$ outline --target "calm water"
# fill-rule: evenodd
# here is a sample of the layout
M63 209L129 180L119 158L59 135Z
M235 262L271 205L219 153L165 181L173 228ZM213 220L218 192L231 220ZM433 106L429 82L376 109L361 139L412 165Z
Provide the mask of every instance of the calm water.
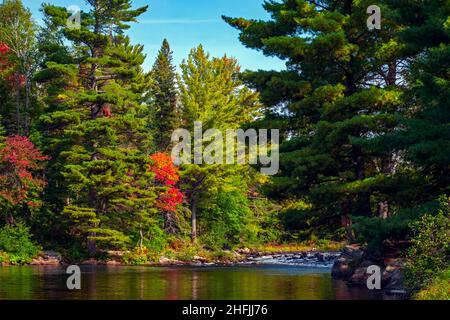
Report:
M301 268L293 266L245 266L223 267L130 267L82 266L82 290L67 290L65 269L58 267L46 267L25 266L21 267L0 267L0 299L136 299L256 299L384 299L381 293L359 288L349 288L344 282L332 280L329 269L319 269Z

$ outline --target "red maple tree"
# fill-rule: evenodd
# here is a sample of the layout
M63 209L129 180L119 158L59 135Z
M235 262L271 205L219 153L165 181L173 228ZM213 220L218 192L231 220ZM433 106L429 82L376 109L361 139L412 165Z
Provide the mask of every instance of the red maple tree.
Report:
M26 81L26 77L22 74L16 70L16 68L12 62L11 49L5 44L0 42L0 75L6 82L10 87L14 87L20 89L25 85Z
M165 211L174 212L177 210L177 206L183 201L183 194L178 188L174 187L171 187L163 193L159 195L159 196L156 203L158 208Z
M11 136L6 138L4 143L0 144L0 203L4 201L10 205L14 206L26 203L30 206L34 206L38 203L31 197L30 192L42 189L45 184L44 180L33 175L32 171L42 168L42 161L49 159L41 153L28 138L19 136Z
M158 183L168 188L164 192L160 194L157 200L156 204L158 208L165 211L174 212L176 211L177 207L183 200L183 194L175 185L179 180L179 176L178 169L173 163L172 158L168 155L164 153L159 152L150 156L151 162L149 165L149 170L155 174L155 178Z
M149 166L151 171L155 173L155 178L157 180L165 185L174 185L178 182L179 178L178 169L173 163L172 158L168 155L164 153L159 152L149 156L152 162Z

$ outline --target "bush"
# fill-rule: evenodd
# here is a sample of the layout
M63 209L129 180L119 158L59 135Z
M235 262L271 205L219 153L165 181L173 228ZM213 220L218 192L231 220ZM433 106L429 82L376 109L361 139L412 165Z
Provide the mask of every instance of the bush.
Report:
M29 228L22 224L18 224L14 226L8 225L0 229L0 251L4 252L1 259L8 259L8 261L3 261L13 264L20 264L29 263L42 249L31 241L31 235L29 232Z
M215 250L220 250L224 248L228 242L227 235L228 231L229 231L227 227L223 221L218 221L211 224L210 230L206 233L200 236L200 242L206 246L210 249Z
M431 284L424 289L418 292L415 298L418 300L450 300L450 268L440 274L432 280Z
M405 264L405 283L412 292L419 290L431 284L432 280L440 273L450 268L450 216L449 203L445 200L441 202L441 208L437 216L427 215L423 216L420 221L414 223L412 227L415 233L412 239L412 244L407 253Z
M9 256L6 252L0 251L0 264L3 263L9 263Z
M138 248L140 247L135 248L130 252L125 253L122 258L125 264L134 264L136 265L143 264L151 262L155 262L158 261L159 256L158 254L153 252L146 247L145 246L141 248Z

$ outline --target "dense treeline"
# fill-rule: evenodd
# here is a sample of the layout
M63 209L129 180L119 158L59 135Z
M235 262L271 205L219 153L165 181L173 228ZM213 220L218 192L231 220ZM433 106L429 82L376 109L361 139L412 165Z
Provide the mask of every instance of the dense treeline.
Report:
M110 250L130 252L126 258L131 262L144 262L157 258L167 249L177 251L187 247L188 255L203 246L213 250L228 249L238 245L255 245L267 242L278 242L280 234L274 207L258 190L263 179L255 169L245 165L192 164L175 167L170 156L172 132L179 127L194 131L194 122L202 121L204 131L211 128L222 130L240 128L254 120L261 108L258 93L245 86L240 78L240 67L235 59L227 57L213 58L201 46L194 48L180 67L181 73L177 74L168 40L164 40L152 69L147 73L142 68L145 58L142 45L133 45L125 32L148 7L133 8L130 0L89 0L91 9L81 14L81 26L76 28L66 22L71 14L64 8L48 4L42 6L44 25L38 27L20 1L9 1L0 8L2 20L0 42L2 46L1 64L2 125L6 139L2 144L1 183L2 224L5 228L4 235L14 236L13 225L26 236L28 227L33 237L25 236L25 242L32 238L45 248L61 250L68 259L78 260L89 257L100 257ZM3 246L0 250L12 252ZM17 256L10 253L10 260Z
M214 250L262 244L318 239L360 242L378 251L391 242L409 240L416 229L413 223L441 213L447 220L450 169L449 0L412 1L378 1L382 11L381 30L366 27L368 1L334 0L266 0L263 5L272 18L267 21L225 17L225 21L240 31L240 40L245 46L286 61L286 69L281 71L262 70L241 72L237 60L228 57L214 58L201 46L193 48L177 74L168 40L164 41L150 72L143 71L143 46L131 43L126 31L148 7L133 9L131 0L87 0L91 10L81 13L81 28L72 28L65 23L70 14L66 9L48 4L43 5L44 26L37 26L19 0L13 0L0 7L0 92L2 132L0 151L0 206L6 235L14 225L29 242L27 227L40 246L59 248L73 259L102 254L109 250L131 251L130 261L141 262L156 257L165 250L176 251L190 243ZM255 166L204 164L174 166L170 158L172 131L181 127L193 131L196 120L203 122L203 129L273 128L281 130L280 171L273 177L262 177ZM448 246L440 254L448 261Z

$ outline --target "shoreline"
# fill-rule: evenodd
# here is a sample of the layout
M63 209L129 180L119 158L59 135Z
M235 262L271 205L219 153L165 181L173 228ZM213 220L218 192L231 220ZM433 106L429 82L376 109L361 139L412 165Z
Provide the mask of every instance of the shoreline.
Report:
M0 263L0 266L18 266L22 265L35 266L66 266L70 265L91 266L151 266L155 267L174 266L225 266L248 265L273 264L277 265L309 266L315 266L322 267L325 265L330 268L335 260L340 256L341 251L337 250L319 250L315 248L307 250L296 250L292 251L280 250L276 251L270 250L264 250L258 251L253 249L251 250L246 248L233 251L225 251L226 257L222 259L213 259L201 256L195 256L191 259L186 260L171 258L165 256L161 256L158 261L141 263L129 263L125 262L121 255L116 254L104 259L93 258L77 261L71 261L64 257L59 253L55 251L43 251L29 263L21 264L13 264L4 262Z

